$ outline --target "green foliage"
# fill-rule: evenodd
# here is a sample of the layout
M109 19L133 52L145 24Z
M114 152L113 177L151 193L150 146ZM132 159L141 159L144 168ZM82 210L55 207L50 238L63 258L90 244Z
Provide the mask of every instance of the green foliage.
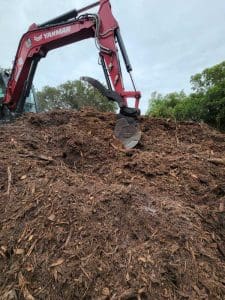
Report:
M225 130L225 61L220 64L218 64L210 68L205 69L202 73L195 75L191 77L191 83L193 89L197 95L201 95L202 99L202 113L201 117L203 121L217 128Z
M182 90L181 92L177 93L179 92L170 93L164 96L156 92L152 93L151 97L149 101L149 108L146 114L156 117L170 118L174 118L175 112L177 105L181 103L182 101L186 99L186 95Z
M225 130L225 62L222 63L207 69L202 72L191 77L191 83L193 91L190 95L187 95L183 92L176 92L168 94L164 96L155 92L153 93L149 102L149 108L147 114L156 117L167 117L179 120L183 120L204 121L210 125L222 130Z
M100 111L116 111L116 104L110 101L95 89L86 83L78 80L74 81L68 81L56 87L45 86L42 90L37 93L37 95L39 102L40 110L44 111L53 109L54 108L80 109L80 108L89 106L90 107L94 107Z
M199 93L200 92L206 93L207 92L212 88L216 87L223 88L225 87L225 61L221 63L214 66L210 68L205 69L202 73L199 73L191 77L191 81L192 87L193 90Z

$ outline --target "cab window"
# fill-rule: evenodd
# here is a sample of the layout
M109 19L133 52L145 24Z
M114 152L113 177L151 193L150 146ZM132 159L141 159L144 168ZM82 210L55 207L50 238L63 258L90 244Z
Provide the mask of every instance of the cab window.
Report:
M36 112L36 108L34 96L32 88L29 95L26 99L26 101L24 107L24 111L27 112Z
M4 93L2 88L0 86L0 98L4 98Z
M1 76L0 79L0 98L3 98L5 94L4 81L3 83Z

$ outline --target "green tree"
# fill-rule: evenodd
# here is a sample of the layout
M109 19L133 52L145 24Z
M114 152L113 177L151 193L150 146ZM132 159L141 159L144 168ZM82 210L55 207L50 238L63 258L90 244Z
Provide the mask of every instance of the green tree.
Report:
M170 93L164 96L156 92L152 93L151 97L149 101L149 108L146 114L156 117L170 118L174 118L175 114L175 110L177 105L187 98L186 94L182 91L180 92L176 92Z
M95 89L87 83L79 80L73 81L68 81L56 87L45 86L42 90L37 93L37 95L39 102L40 110L50 110L56 108L79 109L86 106L94 107L100 111L115 111L117 106L114 102L110 101Z
M176 92L168 94L164 96L155 92L151 97L149 103L148 115L159 117L170 117L180 120L185 120L204 121L210 125L222 130L225 130L225 62L206 69L201 73L199 73L191 77L191 83L193 92L189 95L187 95L183 92Z
M175 119L180 121L185 120L196 121L200 121L202 118L202 98L197 95L193 93L187 96L178 103L177 104L174 108L174 117Z
M225 61L221 63L214 66L210 68L205 69L202 73L197 74L191 77L192 88L197 96L202 99L201 103L202 109L201 119L207 123L217 128L225 130Z
M54 107L58 107L63 108L64 102L63 104L60 98L60 93L58 89L54 87L46 86L45 85L42 90L37 92L37 96L38 100L39 108L41 111L50 110L54 108Z

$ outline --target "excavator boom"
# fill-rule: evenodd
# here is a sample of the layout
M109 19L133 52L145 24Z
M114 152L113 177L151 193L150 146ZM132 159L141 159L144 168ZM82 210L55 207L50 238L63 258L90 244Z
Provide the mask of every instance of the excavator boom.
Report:
M121 36L118 23L112 14L110 0L101 0L79 10L73 10L39 25L33 23L22 37L19 44L10 78L7 87L5 96L3 102L9 109L19 114L23 112L24 108L25 100L29 94L35 72L39 61L47 55L48 51L89 38L94 38L99 52L100 60L106 80L107 89L99 82L89 77L82 77L100 91L110 100L116 101L120 108L120 117L137 119L140 112L138 107L141 95L134 86L134 91L126 91L124 87L122 73L118 53L118 45L121 51L127 70L131 77L132 68ZM115 133L122 141L124 145L129 147L131 135L123 140L118 134L118 128ZM128 107L127 102L128 98L135 98L135 108ZM85 11L96 6L100 6L97 14L89 13ZM129 121L126 126L129 126Z

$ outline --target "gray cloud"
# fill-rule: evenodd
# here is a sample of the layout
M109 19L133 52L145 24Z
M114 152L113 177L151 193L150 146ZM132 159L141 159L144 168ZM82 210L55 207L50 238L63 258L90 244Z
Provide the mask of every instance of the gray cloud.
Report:
M147 0L131 1L111 0L114 14L119 22L133 67L135 80L143 95L141 105L142 111L146 110L150 93L156 90L163 93L182 89L186 91L190 90L189 80L191 75L224 60L225 46L224 38L225 34L225 0L169 0ZM1 13L0 24L0 65L6 67L10 66L15 55L19 40L30 24L43 22L73 8L79 8L92 2L88 0L71 1L73 0L58 1L50 0L46 1L42 0L0 0ZM83 75L89 75L104 80L101 68L98 64L97 50L92 39L51 51L46 59L42 59L35 78L35 84L38 89L45 85L56 85L70 79L76 79ZM128 79L124 82L130 87Z

